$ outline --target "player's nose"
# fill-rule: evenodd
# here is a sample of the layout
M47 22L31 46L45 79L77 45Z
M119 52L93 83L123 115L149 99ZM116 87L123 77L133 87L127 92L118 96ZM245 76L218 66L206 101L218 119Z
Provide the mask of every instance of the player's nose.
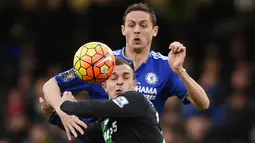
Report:
M139 34L140 33L140 29L139 25L136 25L134 28L134 32L135 34Z
M117 82L117 85L123 85L123 82Z
M122 85L124 82L120 77L117 82L117 85Z

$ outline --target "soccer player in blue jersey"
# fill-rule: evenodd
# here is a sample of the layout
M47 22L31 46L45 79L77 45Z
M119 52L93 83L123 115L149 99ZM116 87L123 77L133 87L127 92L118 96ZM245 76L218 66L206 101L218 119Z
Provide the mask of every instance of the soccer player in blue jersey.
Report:
M153 11L144 4L142 3L135 3L127 8L123 18L123 24L121 27L122 34L126 39L126 44L124 48L119 50L113 51L115 55L127 61L133 65L135 70L138 84L135 90L145 95L154 105L159 114L162 112L165 102L170 96L177 96L179 100L186 104L190 102L200 109L207 109L209 106L209 100L204 90L191 78L183 67L183 63L186 55L186 48L180 42L172 42L169 47L170 51L168 56L164 56L157 52L151 51L151 47L152 39L158 34L158 27L156 23L156 17ZM74 118L66 114L60 110L61 92L66 91L72 91L72 92L84 90L88 90L90 99L107 99L107 95L100 84L89 84L79 79L73 69L68 70L68 71L60 73L46 82L43 89L46 101L53 106L57 113L60 117L70 140L70 130L74 135L74 128L83 133L77 124L85 126L78 118Z

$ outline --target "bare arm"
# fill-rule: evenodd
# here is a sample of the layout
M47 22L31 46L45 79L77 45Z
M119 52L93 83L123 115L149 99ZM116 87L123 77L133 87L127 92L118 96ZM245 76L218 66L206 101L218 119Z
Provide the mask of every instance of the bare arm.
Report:
M178 71L177 74L183 82L185 86L186 87L188 92L187 99L195 106L199 109L208 109L209 107L209 100L206 94L206 93L202 87L188 75L185 69L182 69Z
M173 71L177 74L184 84L186 88L188 93L187 98L189 101L193 103L193 105L200 109L207 109L209 106L209 100L205 92L200 85L196 82L187 74L185 69L183 68L183 64L186 54L186 47L184 47L180 42L176 42L176 41L172 43L171 43L169 47L171 50L168 55L168 62Z
M54 78L55 77L53 77L44 84L43 89L45 100L56 110L60 109L59 106L60 108L61 100L61 94L60 89Z
M86 124L80 120L79 119L78 117L74 116L67 115L67 114L63 112L60 108L62 101L61 95L60 88L54 78L55 77L53 77L44 84L43 89L45 100L54 108L56 112L59 116L60 117L66 131L69 140L71 140L71 135L70 131L76 137L78 136L75 130L76 129L82 134L84 134L84 132L81 128L80 126L86 128Z

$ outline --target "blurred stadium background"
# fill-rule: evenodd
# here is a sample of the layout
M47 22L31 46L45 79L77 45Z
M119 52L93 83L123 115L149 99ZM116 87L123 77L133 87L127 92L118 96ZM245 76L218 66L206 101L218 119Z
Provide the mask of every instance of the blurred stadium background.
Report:
M155 8L158 20L159 33L153 44L153 49L167 55L169 44L176 40L182 42L187 48L187 55L185 63L185 67L188 71L203 87L207 92L211 101L210 108L206 111L198 111L192 105L184 106L175 98L171 98L167 101L167 105L161 121L167 143L255 143L255 90L253 81L255 44L255 0L144 0ZM42 95L41 87L44 82L57 73L69 69L72 65L72 61L75 51L83 44L90 41L100 41L106 43L113 49L123 48L125 42L120 30L123 14L128 5L140 1L132 0L0 0L0 55L1 61L0 80L0 143L63 143L68 142L64 133L60 130L48 124L41 114L38 104L38 97Z

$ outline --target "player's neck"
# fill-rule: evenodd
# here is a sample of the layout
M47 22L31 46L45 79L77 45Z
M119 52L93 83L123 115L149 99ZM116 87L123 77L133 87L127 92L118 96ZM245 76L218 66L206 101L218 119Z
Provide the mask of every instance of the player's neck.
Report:
M150 49L150 47L147 47L141 50L137 51L132 48L128 47L127 48L126 46L125 51L124 53L126 57L134 61L134 65L135 69L138 69L140 65L148 60Z

